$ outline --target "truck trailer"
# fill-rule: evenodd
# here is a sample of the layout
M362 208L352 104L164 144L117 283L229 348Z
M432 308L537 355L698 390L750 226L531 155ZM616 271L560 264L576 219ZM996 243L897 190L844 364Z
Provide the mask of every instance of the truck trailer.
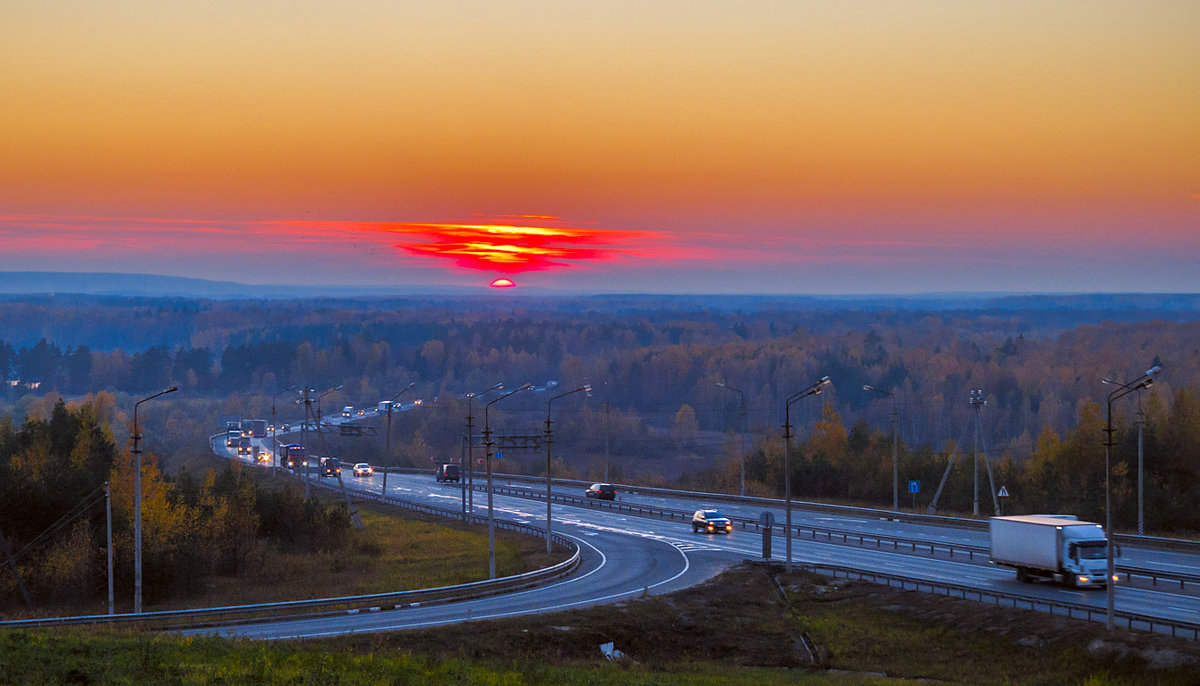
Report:
M1027 582L1040 578L1075 587L1106 587L1108 537L1100 524L1078 520L1072 515L1026 515L993 517L989 521L990 543L990 560L993 564L1015 567L1018 581Z

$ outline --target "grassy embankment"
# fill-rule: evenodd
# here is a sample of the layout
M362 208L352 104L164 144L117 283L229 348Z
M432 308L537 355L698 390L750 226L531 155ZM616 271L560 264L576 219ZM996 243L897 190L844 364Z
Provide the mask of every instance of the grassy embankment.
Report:
M1200 643L1121 630L1109 636L1103 625L854 582L835 582L809 575L797 575L788 583L760 568L742 566L697 589L615 605L556 614L315 641L270 643L85 631L0 632L0 683L441 684L677 684L685 686L723 684L994 684L1179 685L1200 683ZM611 640L628 658L613 664L602 657L598 646Z

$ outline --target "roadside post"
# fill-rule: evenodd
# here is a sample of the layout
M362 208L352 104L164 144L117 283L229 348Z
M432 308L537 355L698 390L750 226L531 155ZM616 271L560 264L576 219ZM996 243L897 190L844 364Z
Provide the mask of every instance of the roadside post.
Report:
M766 511L760 515L759 522L762 526L762 556L765 560L769 560L772 555L772 528L776 518L772 512Z
M916 505L915 501L917 495L920 491L920 480L908 480L908 492L912 494L913 510L916 511Z

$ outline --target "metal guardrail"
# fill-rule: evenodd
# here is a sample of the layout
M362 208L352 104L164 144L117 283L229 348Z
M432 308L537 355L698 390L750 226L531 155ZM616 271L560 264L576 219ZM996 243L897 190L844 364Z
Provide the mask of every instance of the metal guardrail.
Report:
M328 613L304 613L308 615L352 613L381 610L383 604L394 604L394 610L426 603L459 601L494 595L530 587L564 576L574 571L580 563L581 551L574 541L559 534L553 534L552 540L556 546L574 551L568 559L549 567L502 578L427 589L237 606L229 606L153 612L14 620L0 622L0 627L13 629L60 625L155 623L174 623L174 629L209 624L220 618L244 618L252 614L251 620L286 617L295 611L330 607ZM402 500L377 494L356 491L355 494L402 508L443 517L463 519L462 512ZM496 528L544 537L545 530L531 525L495 518ZM471 515L468 523L486 523L486 517ZM316 483L316 487L334 490L332 486ZM188 624L179 622L195 619L205 620Z
M904 589L922 590L984 602L991 601L996 605L1006 604L1014 608L1024 608L1056 614L1055 609L1062 610L1065 615L1072 618L1085 618L1090 621L1104 621L1107 617L1106 609L1080 603L1031 597L1002 591L986 590L960 584L922 580L880 572L871 572L837 565L802 563L796 563L799 568L815 573L850 579L864 580ZM1113 616L1120 619L1130 629L1144 629L1152 632L1167 633L1166 628L1172 636L1200 640L1200 623L1158 618L1125 611L1115 611Z
M889 520L893 521L968 529L985 529L988 524L987 520L926 514L793 500L792 507L797 509ZM780 508L784 506L784 500L777 499L716 493L686 491L626 484L614 484L620 490L664 497L693 497L704 502L724 502ZM1150 549L1196 553L1200 553L1200 540L1195 540L1121 533L1115 533L1113 539L1118 543ZM523 481L544 483L545 479L526 475L493 473L493 477L513 481ZM565 479L553 479L557 485L585 488L595 482ZM401 473L431 474L432 470L417 468L395 468L389 471Z
M978 556L986 560L990 559L990 550L984 546L938 542L893 536L802 525L792 525L793 537L848 544L856 543L861 547L873 542L877 548L891 545L892 550L906 548L914 552L927 550L931 556L940 551L947 553L952 560L956 554L966 554L971 562ZM631 514L673 520L690 521L693 512L642 504L627 504L616 501L604 501L554 493L552 501L573 506L615 510ZM1178 582L1182 590L1189 584L1200 584L1200 575L1118 565L1115 571L1126 575L1129 580L1139 577L1149 578L1155 586L1160 581ZM492 485L496 493L536 500L545 500L545 491L509 485L500 486ZM758 520L725 515L743 530L761 531L762 527ZM486 491L486 485L477 485L475 490ZM782 531L783 525L777 522L776 526Z

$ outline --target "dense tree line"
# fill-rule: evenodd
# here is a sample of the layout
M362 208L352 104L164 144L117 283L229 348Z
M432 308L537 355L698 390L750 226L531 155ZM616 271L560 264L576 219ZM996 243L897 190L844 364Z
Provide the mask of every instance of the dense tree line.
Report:
M1116 420L1112 450L1114 526L1123 531L1136 531L1137 518L1138 426L1132 419L1142 419L1144 454L1144 520L1148 533L1200 533L1200 514L1194 506L1200 497L1200 446L1195 439L1200 428L1200 398L1192 391L1178 390L1169 404L1160 393L1146 393L1142 416ZM1063 436L1046 427L1040 434L1031 455L1023 458L1008 452L981 451L979 466L979 506L981 516L1003 513L1065 512L1096 521L1104 521L1105 408L1091 401L1082 408L1078 424ZM847 429L833 404L820 405L820 416L788 452L794 497L890 507L892 500L892 444L890 432L873 428L860 419ZM974 509L974 447L971 442L949 445L944 453L925 446L898 445L899 505L926 511L944 477L945 483L938 501L939 512L968 513ZM746 455L747 490L750 494L780 497L784 468L782 435L774 432L758 438ZM727 440L719 463L684 472L681 482L692 489L738 492L742 458L735 441ZM906 491L908 480L920 481L920 493L914 498ZM1003 502L993 496L1001 485L1011 496Z
M112 395L100 394L71 407L59 400L44 418L30 418L17 428L8 418L0 422L0 530L6 538L18 568L15 575L6 556L0 562L0 606L14 608L22 605L19 578L36 604L71 604L100 600L106 593L107 548L104 483L111 483L115 582L119 596L127 599L132 588L133 470L130 452L117 448L111 423L125 419L114 410ZM349 515L344 506L330 507L302 497L297 489L263 490L237 467L195 475L185 471L173 480L161 473L154 453L143 453L143 588L147 604L172 593L185 595L211 575L234 575L262 562L266 549L335 550L344 545L344 533L349 527Z
M424 398L421 411L396 413L389 455L381 418L373 417L376 437L350 440L329 437L311 448L383 464L427 466L465 453L466 393L505 384L560 382L539 393L522 393L490 411L501 432L541 433L549 395L589 382L594 392L555 405L555 473L672 482L702 473L712 480L713 457L724 457L743 432L764 456L752 481L777 492L781 472L766 467L780 440L784 398L824 375L834 380L819 403L801 403L792 416L801 443L826 426L846 456L870 455L888 440L894 400L861 389L865 383L894 393L900 441L927 503L952 454L958 462L945 485L944 506L962 511L962 475L972 471L962 449L972 442L975 415L967 394L980 388L988 404L979 411L981 450L993 458L994 477L1013 490L1053 445L1088 445L1090 460L1104 439L1090 423L1108 390L1100 378L1131 379L1154 363L1165 367L1145 404L1158 403L1161 418L1181 413L1179 425L1196 437L1185 403L1200 387L1200 324L1195 296L1068 296L1002 299L968 307L950 300L930 307L902 299L868 304L775 298L625 298L554 300L209 301L69 298L0 302L0 311L24 318L21 339L12 323L1 321L0 373L21 382L0 392L0 407L18 416L44 416L57 394L113 393L117 405L128 409L138 396L175 384L183 391L158 402L148 419L163 455L205 451L223 416L274 418L295 422L305 413L288 387L344 388L325 400L327 414L344 404L371 406L415 382L407 399ZM890 462L814 458L794 483L802 494L891 504ZM1200 472L1177 442L1147 442L1147 451L1161 451L1150 468L1164 485ZM114 329L131 321L154 333L145 347L122 347ZM1034 503L1048 510L1055 490L1021 486L1009 506ZM544 469L544 457L513 452L504 468L535 473ZM1113 409L1125 437L1138 405L1128 398ZM719 387L718 381L745 392L744 424L740 395ZM481 428L482 405L474 402L475 431ZM93 330L71 323L95 315ZM1092 482L1073 483L1089 495Z
M340 399L358 405L374 404L416 381L419 396L455 396L502 381L592 383L597 401L639 415L651 426L667 426L684 403L692 407L701 430L723 430L739 422L739 398L716 386L719 381L745 391L749 423L759 430L779 424L783 398L826 374L835 381L831 394L841 415L885 423L889 402L861 389L864 383L895 392L901 407L901 434L906 442L943 448L950 441L961 441L971 422L967 394L978 387L988 402L983 429L988 446L1028 456L1045 425L1061 434L1076 425L1083 405L1103 398L1102 377L1131 377L1157 361L1166 366L1160 380L1168 399L1173 389L1200 387L1200 322L1100 323L1053 330L1044 316L902 311L885 312L770 310L743 312L662 309L627 313L445 310L396 311L368 308L308 308L286 303L255 305L259 327L242 329L242 341L218 348L158 345L135 351L96 349L42 339L27 348L0 341L0 375L18 382L0 394L11 402L26 394L147 393L175 384L192 397L220 398L241 394L272 394L291 386L325 389L344 384Z

